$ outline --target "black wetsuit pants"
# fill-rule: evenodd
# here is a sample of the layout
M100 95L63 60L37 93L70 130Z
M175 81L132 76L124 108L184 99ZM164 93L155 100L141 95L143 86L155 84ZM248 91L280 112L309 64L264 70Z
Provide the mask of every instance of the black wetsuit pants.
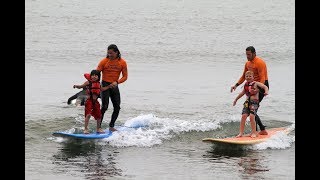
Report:
M104 117L104 115L108 108L109 104L109 98L110 98L113 105L113 111L109 125L109 127L114 127L116 121L118 117L120 109L120 105L121 101L119 88L118 86L114 88L110 88L106 90L101 92L101 101L102 99L101 112L102 114L100 126L101 128L101 124ZM102 81L102 87L108 86L108 85L112 83L108 82Z
M258 128L257 126L259 126L260 130L260 131L265 130L265 127L267 127L263 125L259 116L256 114L255 119L256 123L256 129L258 132ZM261 102L264 97L264 89L263 89L259 87L258 86L259 90L259 102ZM264 84L269 88L269 84L267 79Z

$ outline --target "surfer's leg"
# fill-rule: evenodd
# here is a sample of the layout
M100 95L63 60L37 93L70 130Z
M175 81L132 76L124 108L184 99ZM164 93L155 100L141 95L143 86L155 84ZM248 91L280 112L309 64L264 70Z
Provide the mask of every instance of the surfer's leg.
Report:
M256 126L256 131L258 131L258 125L261 131L265 129L265 127L262 123L260 118L257 114L257 109L256 112L255 118ZM258 86L259 90L259 103L261 102L264 96L264 89L263 89L259 87Z
M85 118L85 122L84 129L83 133L86 134L90 133L89 132L88 126L89 122L89 120L91 116L89 113Z
M239 133L236 137L242 137L244 132L245 124L245 122L247 118L248 114L242 114L241 120L240 124Z
M101 119L97 119L97 128L96 132L99 133L105 133L103 129L100 127L101 121Z
M256 127L256 131L258 131L257 125L258 127L259 125L260 130L259 134L262 135L267 135L268 134L266 130L265 129L266 126L262 124L260 117L257 115L257 112L255 116Z
M110 128L109 129L113 131L117 129L114 128L115 122L117 120L120 110L120 105L121 101L120 92L118 86L117 87L112 89L110 92L110 96L113 106L113 111L109 125Z
M101 117L100 126L101 128L101 123L102 123L104 116L105 113L108 108L109 103L110 89L108 89L106 90L101 92L100 94L102 103L101 108ZM104 81L102 81L102 86L104 87L109 85L111 83L108 83Z
M250 103L250 116L249 114L250 118L250 122L252 131L251 136L251 137L255 138L253 137L257 137L256 123L255 116L257 115L257 111L259 107L259 102L254 100L251 100Z
M267 127L263 125L259 116L256 114L255 117L256 125L257 123L256 129L258 132L258 125L261 131L265 130L265 127Z
M255 114L251 113L250 114L250 123L252 131L251 136L253 138L257 137L256 124L255 120L254 117L255 119Z
M88 126L89 120L91 116L92 106L92 101L89 99L87 99L85 103L85 121L84 130L84 134L88 134L89 132Z
M258 110L257 108L255 118L256 124L256 129L258 132L258 128L257 126L259 126L260 130L259 134L262 135L266 135L268 134L266 130L265 129L266 126L262 124L262 122L260 118L257 114L257 110ZM258 86L259 90L259 103L263 100L264 96L264 92L265 92L263 88L259 87ZM268 80L266 80L265 85L269 88Z
M91 113L91 114L95 119L97 121L97 125L96 128L97 128L96 132L99 133L104 133L104 132L100 125L101 125L101 114L100 105L99 101L97 101L94 103L94 107Z
M264 97L263 93L260 92L259 95L259 103L255 102L252 102L255 107L255 117L256 127L256 131L258 131L258 125L260 130L259 134L264 135L268 134L267 133L265 129L266 126L262 124L262 122L260 118L257 114L258 109L260 105L259 104L263 98ZM264 93L264 90L263 91Z
M258 132L258 125L261 131L266 129L265 128L265 127L262 123L260 118L257 114L257 111L256 114L255 118L256 124L256 129ZM264 89L263 89L260 87L258 87L259 91L259 103L261 102L264 96Z

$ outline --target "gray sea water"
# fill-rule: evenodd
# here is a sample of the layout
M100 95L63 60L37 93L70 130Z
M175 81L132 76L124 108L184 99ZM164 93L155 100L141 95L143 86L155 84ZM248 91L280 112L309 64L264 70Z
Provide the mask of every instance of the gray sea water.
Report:
M103 0L54 0L25 0L25 7L25 152L25 179L31 180L110 179L144 179L148 180L179 179L205 180L210 179L279 179L290 180L295 179L295 10L295 1L289 0L278 1L250 0L157 0L119 1ZM54 131L70 131L83 128L84 120L84 110L82 106L67 105L66 100L78 91L71 86L85 82L83 74L91 71L106 54L107 45L115 43L128 63L128 80L119 86L122 100L121 109L116 125L141 124L146 126L135 131L114 133L112 137L101 140L72 140L51 136ZM244 147L234 146L220 146L203 142L202 139L208 137L226 137L238 135L243 98L239 100L236 106L232 106L232 102L242 88L238 88L235 93L230 93L230 87L236 83L242 72L246 61L245 48L251 45L255 47L258 55L267 62L270 87L269 95L262 101L258 113L267 128L287 126L293 131L289 134L279 134L270 140L257 145ZM112 103L105 116L102 127L107 129L112 110ZM90 129L95 130L95 121L90 119ZM250 129L247 123L246 130Z

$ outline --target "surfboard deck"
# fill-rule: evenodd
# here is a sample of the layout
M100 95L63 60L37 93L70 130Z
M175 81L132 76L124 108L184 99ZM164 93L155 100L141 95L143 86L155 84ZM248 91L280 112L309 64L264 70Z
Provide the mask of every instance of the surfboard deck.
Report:
M290 132L288 128L284 127L280 127L278 128L274 128L266 129L266 130L268 133L268 135L258 135L258 137L254 138L252 138L247 134L241 137L236 138L238 137L219 138L206 138L202 139L203 142L207 142L225 144L229 144L246 145L250 145L259 143L263 142L267 140L274 135L279 132L284 132L287 134Z
M92 132L88 134L80 133L73 133L61 131L55 132L52 133L53 136L58 137L79 138L77 139L100 139L107 138L111 136L112 136L113 132L106 128L105 133L102 133ZM119 126L114 128L118 129L116 130L119 131L127 131L136 129L139 127L131 127Z

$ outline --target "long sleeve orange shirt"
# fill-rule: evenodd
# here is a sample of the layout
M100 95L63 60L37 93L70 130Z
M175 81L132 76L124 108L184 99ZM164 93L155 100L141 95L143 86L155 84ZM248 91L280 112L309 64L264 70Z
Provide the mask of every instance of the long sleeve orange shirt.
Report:
M118 84L122 83L127 80L128 76L127 64L126 62L123 58L112 60L111 60L108 58L103 58L99 63L96 69L97 70L102 72L102 80L108 82L112 83L113 82L118 81ZM122 74L121 80L120 78L119 80L120 74L121 72Z
M264 84L266 79L268 81L267 68L266 64L264 60L257 56L251 61L247 61L245 65L244 70L242 75L238 81L238 83L239 85L244 82L245 78L245 75L246 71L250 70L251 71L254 73L254 81L256 81L260 82Z

